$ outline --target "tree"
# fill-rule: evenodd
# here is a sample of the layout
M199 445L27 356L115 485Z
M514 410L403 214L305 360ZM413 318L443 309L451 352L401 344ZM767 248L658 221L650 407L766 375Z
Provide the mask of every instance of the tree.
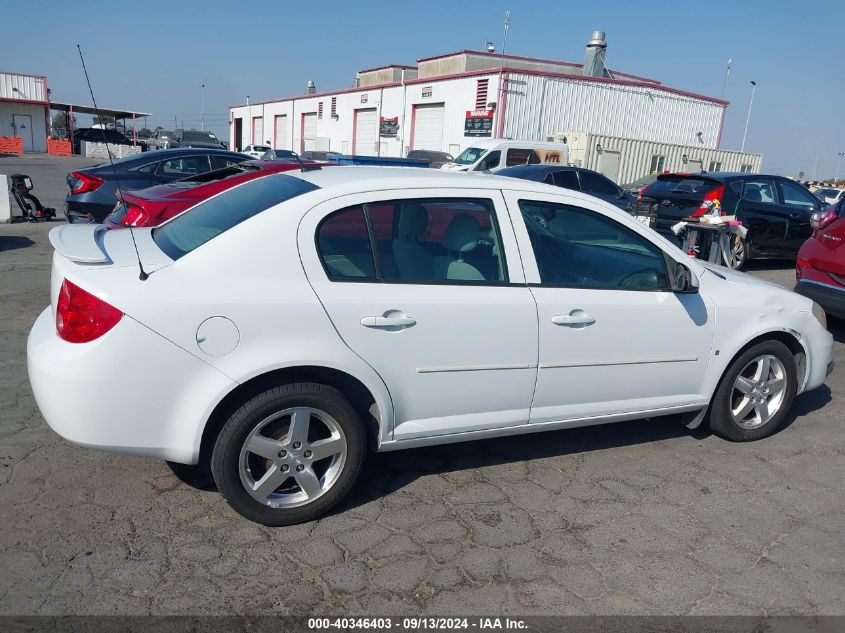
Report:
M63 111L57 113L52 120L52 125L53 129L58 130L66 130L67 126L68 118L68 113ZM76 116L71 117L71 127L75 129L77 121Z
M94 115L92 118L92 125L96 125L100 124L108 127L109 125L113 126L115 122L114 117L106 115Z
M153 136L153 135L152 131L148 128L144 127L138 131L138 135L141 136L145 137L149 137Z

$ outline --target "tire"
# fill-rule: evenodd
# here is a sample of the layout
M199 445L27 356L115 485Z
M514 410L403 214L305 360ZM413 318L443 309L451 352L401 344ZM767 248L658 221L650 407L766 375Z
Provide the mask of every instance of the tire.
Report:
M734 270L741 271L745 269L750 258L750 244L747 240L737 235L736 235L731 238L731 256L730 260L731 264L730 268Z
M797 390L797 373L793 356L788 347L779 341L771 340L757 343L737 357L727 369L711 401L709 425L713 432L731 441L751 441L764 438L775 432L789 412Z
M366 434L359 416L344 396L336 388L314 383L295 383L272 388L253 397L232 414L221 430L213 448L211 465L214 481L224 498L236 512L248 519L269 526L282 526L311 521L324 514L347 494L357 479L366 452Z

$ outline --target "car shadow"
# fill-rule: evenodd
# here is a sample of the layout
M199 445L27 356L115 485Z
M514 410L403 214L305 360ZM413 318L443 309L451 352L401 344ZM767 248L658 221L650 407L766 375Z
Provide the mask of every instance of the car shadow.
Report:
M795 259L753 259L748 262L742 272L748 272L764 270L778 270L795 269Z
M829 316L827 317L828 323L828 329L831 333L835 341L839 343L845 343L845 321L836 317Z
M35 242L28 237L11 235L12 236L0 236L0 252L26 248L35 244Z
M691 430L683 425L680 416L671 415L577 428L510 436L390 452L370 454L362 470L360 478L347 497L331 510L326 516L339 514L371 502L402 489L420 477L428 474L458 472L485 466L493 466L637 445L690 436L697 440L708 439L712 434L706 424ZM796 397L789 414L776 433L781 433L799 418L822 408L832 400L830 389L826 385ZM194 489L205 492L217 492L208 462L192 466L167 462L172 472L180 481Z

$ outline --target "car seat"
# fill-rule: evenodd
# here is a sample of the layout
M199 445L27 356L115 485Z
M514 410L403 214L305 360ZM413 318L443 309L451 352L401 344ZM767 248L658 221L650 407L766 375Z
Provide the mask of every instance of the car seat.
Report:
M474 250L477 246L481 232L481 228L477 219L467 214L458 214L452 220L444 233L441 244L450 254L434 258L434 275L437 279L460 280L484 280L485 278L476 267L464 261L464 255Z
M763 200L761 192L759 186L750 187L746 184L746 189L743 194L743 198L749 201L754 202L762 202Z
M402 204L397 229L397 238L392 241L392 249L399 279L432 279L433 269L434 256L422 245L418 241L419 237L424 233L428 225L429 219L428 212L420 203Z

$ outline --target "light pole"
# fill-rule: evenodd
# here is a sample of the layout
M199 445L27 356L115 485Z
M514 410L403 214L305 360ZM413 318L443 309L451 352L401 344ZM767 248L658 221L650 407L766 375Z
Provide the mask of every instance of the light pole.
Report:
M756 89L756 81L751 80L752 90L747 117L745 128L742 141L741 149L744 153L744 150L748 128L749 126L752 107L755 93Z
M204 93L205 83L201 84L201 129L204 130Z
M838 181L839 171L841 161L843 156L845 156L845 152L841 151L837 153L838 158L837 159L835 174L834 179L834 187Z

